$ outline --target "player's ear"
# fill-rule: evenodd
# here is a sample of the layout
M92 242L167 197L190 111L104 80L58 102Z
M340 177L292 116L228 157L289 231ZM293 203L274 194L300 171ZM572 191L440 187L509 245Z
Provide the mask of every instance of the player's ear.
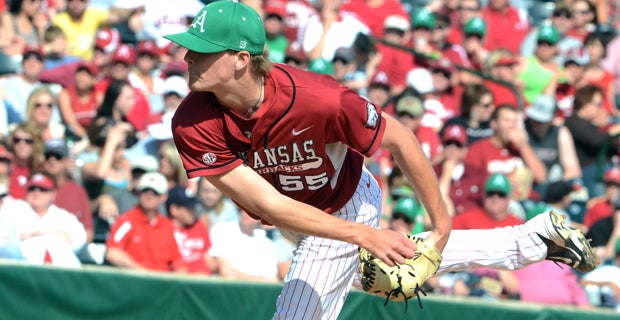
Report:
M251 57L248 51L240 51L235 53L236 58L235 61L235 70L239 70L246 67L250 63Z

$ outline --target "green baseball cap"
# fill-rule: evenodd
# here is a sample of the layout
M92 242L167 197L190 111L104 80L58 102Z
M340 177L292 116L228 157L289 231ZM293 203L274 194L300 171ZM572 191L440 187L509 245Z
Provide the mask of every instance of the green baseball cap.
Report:
M422 9L413 13L412 17L411 15L412 27L414 29L420 27L425 27L429 29L433 29L435 27L436 19L434 14L430 11L426 9Z
M496 192L500 192L508 196L511 192L511 186L510 182L506 176L502 174L492 174L487 180L485 184L485 193Z
M544 24L539 27L539 28L537 36L537 41L542 41L547 42L551 44L556 44L560 39L559 31L558 31L556 27L550 24Z
M465 25L464 24L463 30L465 35L469 35L474 34L479 35L482 37L486 36L487 30L487 25L483 18L478 17L474 17L470 19L469 19Z
M263 54L266 38L264 28L259 14L250 7L242 3L229 1L215 1L205 6L196 15L187 32L163 36L167 39L192 51L203 53L213 53L227 50L240 51L247 51L253 55Z
M392 212L395 213L400 213L404 215L412 221L412 222L416 220L416 217L420 204L415 198L409 197L404 197L398 199L394 205Z

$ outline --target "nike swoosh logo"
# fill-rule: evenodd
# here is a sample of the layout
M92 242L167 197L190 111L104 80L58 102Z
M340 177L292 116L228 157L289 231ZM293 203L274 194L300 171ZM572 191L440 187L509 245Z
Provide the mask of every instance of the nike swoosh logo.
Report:
M292 134L293 136L297 136L308 130L314 126L310 126L301 130L297 131L296 130L294 127L292 130Z

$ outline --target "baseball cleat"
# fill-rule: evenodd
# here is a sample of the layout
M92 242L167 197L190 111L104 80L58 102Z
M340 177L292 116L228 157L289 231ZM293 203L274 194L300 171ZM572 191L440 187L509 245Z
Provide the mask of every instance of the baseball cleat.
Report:
M556 262L560 262L570 266L575 269L584 272L592 271L599 263L595 257L593 250L589 242L579 230L568 225L565 221L565 216L555 211L551 210L541 214L533 219L537 220L536 226L537 233L548 247L546 259Z

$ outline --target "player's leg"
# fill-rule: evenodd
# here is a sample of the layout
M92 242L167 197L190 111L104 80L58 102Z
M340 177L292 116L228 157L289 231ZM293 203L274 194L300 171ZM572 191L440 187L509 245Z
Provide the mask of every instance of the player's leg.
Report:
M520 269L530 264L546 259L561 262L582 271L590 271L595 267L596 263L592 249L581 232L569 226L564 220L561 214L551 211L539 215L522 225L488 230L453 230L442 254L443 258L438 273L458 271L463 271L478 267L485 267L510 270ZM427 233L423 233L418 236L425 237Z
M274 319L336 319L341 310L358 269L359 262L358 255L358 246L349 243L311 236L301 236L282 230L283 235L299 242L288 274L285 279L285 285L276 303L277 309ZM368 172L364 171L356 192L350 201L335 215L343 219L377 227L379 222L381 202L381 192L379 186Z

